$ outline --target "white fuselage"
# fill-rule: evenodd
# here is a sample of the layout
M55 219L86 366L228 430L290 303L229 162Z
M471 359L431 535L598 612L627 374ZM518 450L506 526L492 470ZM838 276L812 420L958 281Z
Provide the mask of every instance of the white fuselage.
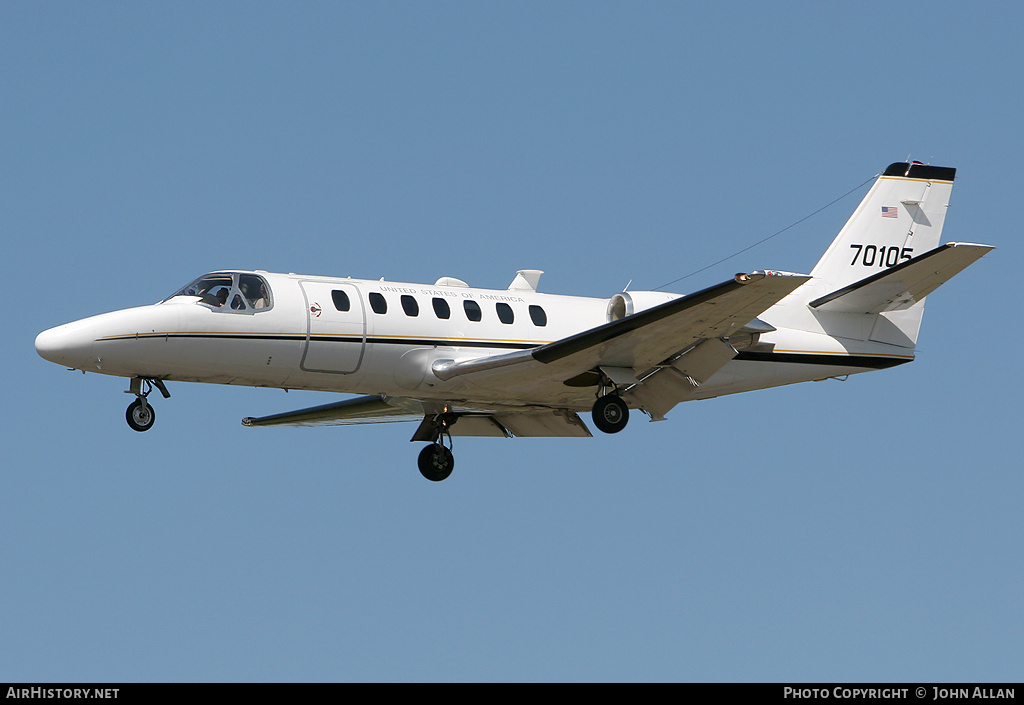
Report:
M542 294L530 289L490 290L457 285L429 285L288 274L234 272L236 291L240 277L261 278L273 293L262 307L217 305L196 295L179 294L153 305L112 312L66 324L40 333L35 345L44 358L75 369L126 377L451 400L500 405L547 405L589 409L594 399L593 387L565 386L561 393L538 400L513 388L488 389L457 379L442 381L430 372L435 361L459 361L532 348L605 324L611 314L608 299ZM773 350L774 361L755 353L741 353L704 384L691 398L702 398L864 371L864 365L844 365L845 358L865 355L898 363L912 359L912 350L839 338L813 331L813 324L801 325L802 330L785 330L780 323L794 317L784 300L760 318L779 329L762 335L760 348ZM674 299L677 294L648 293L646 307ZM809 317L802 299L791 304L803 317Z

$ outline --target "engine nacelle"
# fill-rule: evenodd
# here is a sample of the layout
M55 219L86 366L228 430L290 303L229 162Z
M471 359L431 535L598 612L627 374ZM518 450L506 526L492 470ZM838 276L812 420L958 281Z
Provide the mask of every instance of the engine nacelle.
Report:
M607 312L607 321L614 321L681 297L683 295L671 293L651 291L635 291L633 292L622 292L614 295L609 301Z

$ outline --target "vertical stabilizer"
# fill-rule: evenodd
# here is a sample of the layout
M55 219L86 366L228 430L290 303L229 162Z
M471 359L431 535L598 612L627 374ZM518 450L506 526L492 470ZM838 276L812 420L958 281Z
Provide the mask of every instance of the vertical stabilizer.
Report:
M902 162L891 164L880 176L810 274L832 289L839 289L938 247L955 174L954 168Z
M819 291L838 291L903 264L938 247L955 175L955 168L926 165L916 162L898 162L890 165L880 176L812 271ZM923 313L924 299L905 309L869 314L874 320L860 323L846 317L819 319L829 333L842 337L851 337L913 349L916 344Z

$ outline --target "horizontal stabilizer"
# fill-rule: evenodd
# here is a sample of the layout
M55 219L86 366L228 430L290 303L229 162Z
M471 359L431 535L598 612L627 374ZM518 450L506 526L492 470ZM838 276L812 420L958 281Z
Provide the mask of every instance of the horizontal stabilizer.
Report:
M867 314L904 310L910 308L951 278L991 250L992 246L964 243L947 243L920 256L868 277L813 301L808 305L821 311Z

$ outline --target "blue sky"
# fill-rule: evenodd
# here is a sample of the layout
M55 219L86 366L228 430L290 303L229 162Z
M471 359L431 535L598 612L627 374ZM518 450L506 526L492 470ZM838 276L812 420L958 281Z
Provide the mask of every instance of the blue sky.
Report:
M0 509L0 681L386 680L1020 681L1024 639L1020 373L1016 274L1020 267L1022 8L1014 3L499 3L8 3L0 5L0 264L5 290L3 466ZM428 282L444 275L503 289L521 267L545 269L541 291L599 296L660 286L746 247L807 215L907 155L959 170L943 239L994 244L998 249L931 296L915 363L878 373L681 405L661 424L634 423L619 436L586 439L457 439L455 474L439 485L418 476L411 425L316 429L248 429L238 420L329 401L330 395L178 384L157 405L157 427L140 435L123 423L127 384L115 378L68 372L37 357L31 343L40 330L87 315L156 301L207 270L245 268ZM808 272L858 202L862 190L759 247L673 286L686 293L759 267Z

